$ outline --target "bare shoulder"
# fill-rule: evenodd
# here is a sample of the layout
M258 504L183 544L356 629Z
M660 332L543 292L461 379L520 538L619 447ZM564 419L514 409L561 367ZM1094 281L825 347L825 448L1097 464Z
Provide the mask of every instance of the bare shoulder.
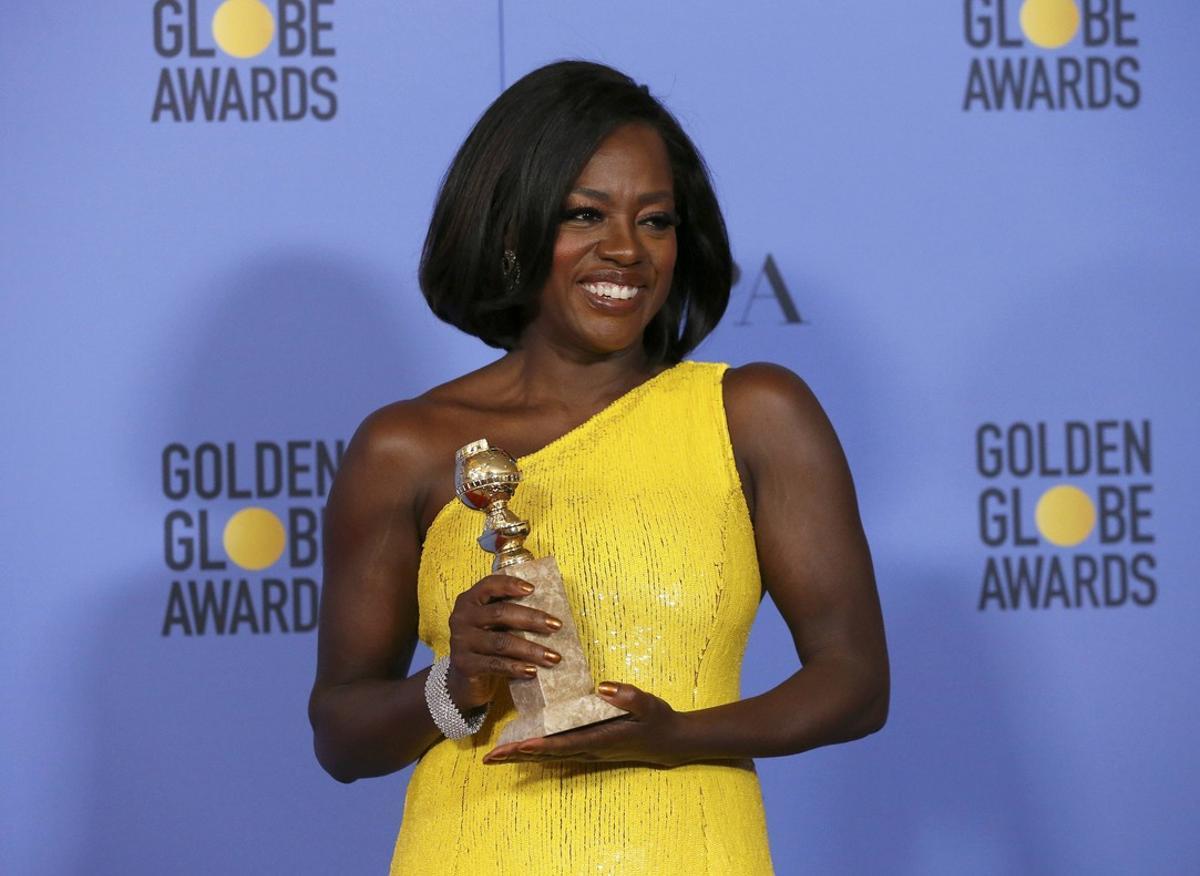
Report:
M388 404L368 414L357 427L350 441L336 478L331 499L334 506L355 514L350 508L342 508L347 501L365 514L368 503L382 511L407 506L414 520L418 519L430 486L430 466L438 457L439 446L437 424L444 416L437 404L419 397Z
M731 443L750 507L758 524L757 511L764 503L795 507L798 491L829 498L836 495L852 495L851 478L842 447L833 427L816 397L805 381L789 369L769 363L754 363L727 370L724 380L724 396Z
M373 504L381 512L391 513L405 506L419 534L423 534L433 515L452 497L454 452L463 442L464 423L471 422L478 406L479 378L476 372L440 385L416 397L390 403L368 414L356 430L347 449L334 490L354 504Z
M758 362L728 369L724 378L724 396L731 437L735 450L744 450L749 460L759 453L782 447L790 448L794 451L805 444L827 442L833 435L832 426L814 393L803 379L787 368L771 363Z
M850 532L859 530L853 482L842 446L824 410L806 382L786 368L766 363L755 363L727 371L725 381L725 402L733 453L744 483L756 528L770 537L770 529L781 520L795 521L809 510L843 519Z
M458 419L472 408L471 402L477 377L474 373L443 383L415 397L390 403L368 414L358 427L349 446L364 458L396 471L419 470L444 453L447 436Z
M418 467L427 456L430 442L430 421L436 417L437 406L420 397L391 403L368 414L358 426L351 440L348 452L357 462L369 464L380 476L390 471L402 471Z

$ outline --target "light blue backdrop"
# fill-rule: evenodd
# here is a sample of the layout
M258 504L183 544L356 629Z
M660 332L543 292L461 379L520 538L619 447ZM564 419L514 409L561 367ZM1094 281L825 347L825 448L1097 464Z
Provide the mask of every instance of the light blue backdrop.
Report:
M419 297L414 269L437 183L456 147L502 84L554 58L581 57L608 62L648 84L679 116L710 161L742 272L727 318L696 358L779 361L806 377L832 414L854 469L883 599L894 669L893 716L884 732L860 743L759 764L779 873L1194 873L1198 862L1197 661L1197 331L1200 285L1200 7L1184 0L1081 1L1090 28L1057 50L1024 39L1016 0L901 4L553 2L269 3L274 20L328 24L296 57L281 57L279 35L255 58L162 56L155 51L155 7L171 28L196 11L198 49L211 48L215 0L180 2L8 4L0 15L0 318L3 675L0 870L7 873L369 873L385 869L401 814L406 774L341 787L316 766L305 711L316 646L313 632L279 632L280 616L293 621L292 579L320 575L287 557L263 571L240 569L222 549L221 527L241 507L319 509L314 474L297 468L294 494L258 499L163 495L163 448L233 443L245 485L256 443L344 441L366 412L484 363L495 353L434 320ZM1063 458L1066 421L1151 421L1151 471L986 477L976 467L976 433L982 424L1044 426L1050 467ZM282 83L333 71L336 116L285 121L151 121L161 75L236 77L248 96L255 66ZM986 564L1112 555L1125 568L1139 552L1153 558L1153 604L1083 605L1074 579L1046 608L981 606ZM1134 108L1086 107L963 108L973 62L986 74L1043 66L1057 101L1062 69L1115 69L1120 57L1139 85ZM1098 528L1075 547L1050 544L1033 521L1036 499L1056 483L1080 488L1092 508L1102 488L1141 485L1151 542L1101 542ZM258 624L265 577L282 579L288 600L271 633L163 632L173 580L245 579ZM774 685L795 665L787 633L768 603L755 629L743 674L746 694ZM173 510L209 518L208 558L226 569L172 571L165 562L164 521ZM987 545L980 536L980 493L1021 490L1022 528L1039 543ZM1000 9L1016 46L998 46ZM312 445L295 445L298 466L314 462ZM803 321L784 320L783 289ZM1109 40L1084 46L1106 21ZM990 26L992 44L970 45Z

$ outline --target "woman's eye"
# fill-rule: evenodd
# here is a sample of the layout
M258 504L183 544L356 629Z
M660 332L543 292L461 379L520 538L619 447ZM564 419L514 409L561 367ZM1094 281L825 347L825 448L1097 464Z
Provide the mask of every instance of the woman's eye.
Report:
M573 221L589 224L604 221L605 216L598 208L588 207L566 208L562 214L562 221ZM656 231L664 231L679 224L679 217L671 212L663 212L650 215L640 219L641 223Z
M564 221L578 220L587 222L596 221L602 218L601 214L595 208L589 207L580 207L564 211L563 216Z
M672 213L659 213L646 217L643 221L654 229L660 231L677 226L679 223L679 217Z

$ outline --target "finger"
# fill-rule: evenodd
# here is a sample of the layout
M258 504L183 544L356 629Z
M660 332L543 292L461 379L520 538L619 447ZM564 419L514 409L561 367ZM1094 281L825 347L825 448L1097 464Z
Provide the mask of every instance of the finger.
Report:
M479 678L490 675L518 679L536 679L539 669L537 665L523 660L490 655L471 654L463 656L455 665L456 669L461 665L461 673L470 678Z
M551 752L531 749L525 750L518 749L510 753L500 754L489 753L484 759L484 763L488 765L518 763L539 763L570 761L596 761L602 759L596 755L588 751L568 752Z
M555 757L564 757L589 756L594 752L609 748L627 738L629 733L633 732L633 723L627 720L614 719L544 737L537 738L516 743L517 753L522 754Z
M499 745L485 755L483 759L484 763L527 762L538 760L542 744L547 741L545 737L536 737L524 740Z
M497 656L522 661L551 668L561 662L562 657L558 652L508 632L496 630L478 630L460 637L466 644L468 652L483 657Z
M583 753L599 742L605 734L599 729L600 725L593 727L578 728L546 737L534 737L527 739L498 745L484 756L486 762L526 759L544 754L550 756L563 756Z
M483 762L488 764L493 763L505 762L517 754L518 747L532 741L533 740L522 740L524 741L508 743L496 746L484 756Z
M588 756L592 748L586 737L582 738L578 737L568 740L552 737L527 741L518 745L516 751L512 757L517 758L548 759L559 759Z
M483 758L487 764L560 760L604 760L603 752L623 743L634 730L634 723L626 719L617 718L586 727L571 730L544 737L536 737L497 746Z
M533 585L520 578L513 576L492 574L480 579L467 593L471 601L479 605L484 605L498 600L523 597L531 594L534 589Z
M543 611L507 601L498 601L478 608L474 617L478 624L486 629L515 629L547 635L562 628L561 620Z
M499 763L557 763L569 761L599 761L604 759L590 752L566 753L562 754L541 752L537 753L524 753L519 751Z
M611 704L627 712L634 717L640 717L656 705L658 699L631 684L608 681L603 681L597 687L597 694Z

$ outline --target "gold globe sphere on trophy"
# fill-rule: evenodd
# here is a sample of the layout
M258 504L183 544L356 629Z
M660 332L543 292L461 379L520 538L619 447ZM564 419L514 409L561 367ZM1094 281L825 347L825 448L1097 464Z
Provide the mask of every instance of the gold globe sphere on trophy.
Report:
M540 668L536 678L510 680L510 692L518 715L501 731L500 744L553 734L626 714L594 693L595 686L582 648L559 568L552 555L536 559L523 545L530 531L529 523L516 515L508 505L522 477L513 456L481 439L458 449L455 461L455 494L468 508L485 512L485 527L477 542L485 550L494 553L493 572L518 577L534 585L533 593L512 601L549 613L564 622L561 629L549 634L512 630L513 634L557 651L563 659L553 668Z

